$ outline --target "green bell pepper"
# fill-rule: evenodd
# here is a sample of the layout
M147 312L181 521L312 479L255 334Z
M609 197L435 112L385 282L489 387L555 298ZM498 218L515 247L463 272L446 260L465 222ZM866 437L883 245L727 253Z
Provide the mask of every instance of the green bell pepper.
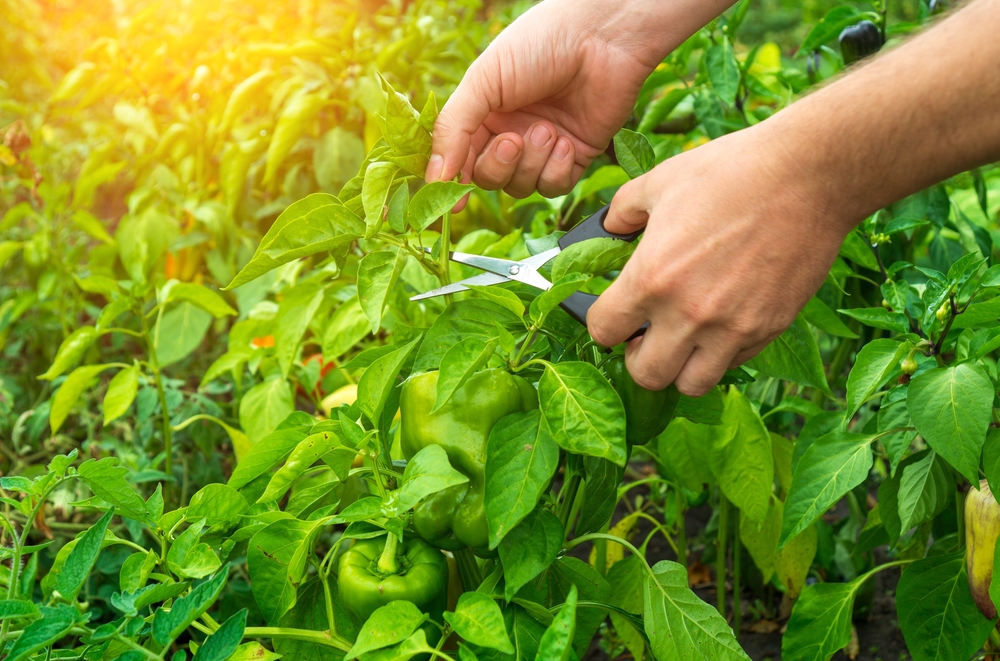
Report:
M631 445L644 445L652 439L662 433L672 418L680 395L679 391L672 385L660 391L650 391L636 384L626 368L623 355L617 354L610 357L604 366L610 379L622 401L625 412L626 424L626 440Z
M449 570L446 558L440 551L419 538L408 538L402 545L392 532L383 537L356 541L340 558L337 581L339 593L345 606L360 625L366 621L375 610L395 600L403 599L411 602L437 622L442 622L442 615L447 605ZM438 629L432 626L428 632Z
M401 427L400 432L401 448L407 461L428 445L439 445L445 450L453 467L468 477L470 482L444 490L427 498L414 508L412 522L417 533L427 541L440 548L456 551L469 547L479 555L488 556L488 528L484 508L486 447L490 432L498 420L508 414L536 409L538 405L537 391L525 380L499 369L488 369L473 374L439 410L432 412L437 396L438 372L430 372L408 379L403 386L400 401Z

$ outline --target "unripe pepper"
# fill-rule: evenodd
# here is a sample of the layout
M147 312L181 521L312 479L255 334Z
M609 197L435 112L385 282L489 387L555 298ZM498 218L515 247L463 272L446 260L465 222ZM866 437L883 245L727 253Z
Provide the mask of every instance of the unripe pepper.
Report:
M401 544L391 532L383 537L356 541L340 558L338 568L338 589L345 606L359 624L364 623L376 609L398 599L410 601L437 622L442 622L442 615L447 605L449 570L447 561L441 552L419 538L410 538ZM432 626L426 629L430 634L438 628Z
M650 391L636 384L626 368L623 355L613 355L606 363L607 374L622 400L626 419L626 440L631 445L644 445L663 431L671 420L680 395L679 391L672 385L660 391Z
M879 51L882 45L882 36L877 26L870 21L866 20L844 29L839 36L839 40L844 64L849 65Z
M912 352L901 362L900 368L903 374L912 376L916 372L918 365Z
M981 480L979 490L970 490L966 498L965 507L965 527L967 554L966 559L969 584L975 603L986 618L993 619L997 617L997 609L990 596L989 591L993 573L995 544L1000 533L1000 506L994 498L986 480Z
M468 482L434 494L414 507L412 522L419 535L435 546L453 551L468 547L481 555L488 555L488 528L484 508L486 446L490 432L499 419L509 414L538 408L537 392L526 380L498 369L488 369L473 374L440 409L432 412L437 396L438 372L429 372L409 379L404 383L400 399L400 441L404 457L408 460L425 447L438 444L445 450L453 468L470 478Z

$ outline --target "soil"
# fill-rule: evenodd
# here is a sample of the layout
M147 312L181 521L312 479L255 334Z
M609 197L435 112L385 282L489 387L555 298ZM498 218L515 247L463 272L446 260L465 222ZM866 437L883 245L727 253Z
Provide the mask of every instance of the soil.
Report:
M832 656L832 661L908 661L910 657L896 619L895 602L895 590L899 575L898 568L877 573L874 599L869 617L855 620L854 625L858 643L853 658L842 651ZM743 619L739 642L753 661L781 661L781 635L788 618L755 619L750 615L751 605L756 598L748 589L741 596ZM691 544L694 548L689 553L689 571L701 573L704 581L692 586L697 595L708 603L715 604L717 600L714 567L693 566L699 556L698 544ZM707 524L712 511L708 505L689 509L685 518L687 535L690 540L696 540ZM676 555L661 535L650 541L647 551L647 559L652 565L661 560L676 560ZM598 636L582 661L603 661L610 658L601 648ZM585 559L589 554L589 544L575 549L573 554ZM732 598L729 594L727 613L732 614ZM623 511L616 512L613 523L627 513ZM775 595L775 612L780 610L778 602L781 595ZM631 659L631 655L626 651L619 659ZM639 539L643 539L648 530L640 530ZM877 558L882 563L886 558Z

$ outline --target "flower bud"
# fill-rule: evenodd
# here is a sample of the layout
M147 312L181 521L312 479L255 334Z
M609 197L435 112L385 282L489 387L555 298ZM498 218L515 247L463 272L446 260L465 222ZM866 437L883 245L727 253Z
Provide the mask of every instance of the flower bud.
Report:
M918 365L913 355L911 353L903 360L900 367L903 374L909 375L913 375L917 369Z
M979 609L987 619L996 619L997 609L990 596L989 591L993 572L995 543L1000 533L1000 507L990 490L986 480L981 480L979 491L971 489L967 496L965 506L965 517L968 579L973 598Z
M944 323L948 318L951 313L951 305L950 301L946 300L939 308L936 313L936 317L940 322Z

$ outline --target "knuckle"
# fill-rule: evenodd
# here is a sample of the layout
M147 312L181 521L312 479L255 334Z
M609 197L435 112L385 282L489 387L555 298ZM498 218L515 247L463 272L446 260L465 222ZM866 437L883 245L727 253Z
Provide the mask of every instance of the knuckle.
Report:
M712 377L701 374L693 375L682 374L675 382L677 389L686 396L695 398L700 397L708 393L716 384L717 380Z
M634 371L630 370L632 377L636 384L648 390L658 391L663 389L670 385L670 381L653 369L642 366L635 366Z
M609 347L614 345L614 333L613 326L606 320L605 315L595 314L593 307L588 315L587 322L589 332L594 341L601 346Z

